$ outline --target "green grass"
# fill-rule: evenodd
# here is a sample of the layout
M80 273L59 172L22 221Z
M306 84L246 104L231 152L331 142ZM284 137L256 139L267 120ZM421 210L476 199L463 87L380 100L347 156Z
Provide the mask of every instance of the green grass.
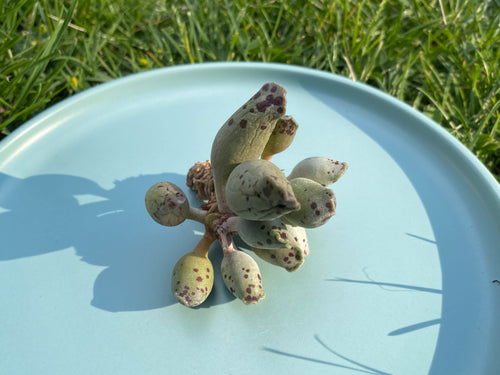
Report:
M0 129L5 135L45 108L77 92L118 77L150 69L181 64L218 61L253 61L276 62L305 66L327 71L370 84L406 102L435 120L474 152L500 181L500 79L499 75L500 43L500 0L371 0L367 1L343 0L334 1L310 0L283 1L205 0L163 1L90 0L68 1L0 0Z

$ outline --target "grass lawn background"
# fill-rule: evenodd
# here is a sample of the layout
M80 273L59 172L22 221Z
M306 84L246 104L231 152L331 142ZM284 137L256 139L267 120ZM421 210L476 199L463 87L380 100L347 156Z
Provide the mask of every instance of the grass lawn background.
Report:
M220 61L253 61L285 63L320 69L367 83L404 101L436 121L474 152L500 181L500 75L498 66L500 57L500 0L345 0L263 1L224 0L160 1L92 0L68 1L0 0L0 132L4 136L44 109L73 94L107 81L136 72L180 64Z

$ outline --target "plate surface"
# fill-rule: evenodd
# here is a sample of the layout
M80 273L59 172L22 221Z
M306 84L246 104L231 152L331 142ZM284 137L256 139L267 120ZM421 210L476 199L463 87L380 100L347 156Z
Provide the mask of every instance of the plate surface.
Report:
M500 374L500 319L500 256L500 190L495 180L473 155L436 124L404 104L372 88L326 73L292 66L251 63L220 63L174 67L126 77L81 93L45 111L0 142L0 372L6 374L283 374ZM211 297L200 308L190 309L177 304L170 293L170 275L175 262L198 242L203 227L191 221L174 228L161 227L150 219L143 205L144 192L154 183L167 180L185 188L185 174L192 164L209 158L212 139L224 121L267 81L276 81L288 90L287 112L301 124L293 145L272 160L287 173L304 157L324 156L350 163L348 172L332 187L338 199L337 215L324 226L307 232L312 252L301 269L289 274L258 259L267 296L259 305L245 306L226 291L218 272ZM220 247L214 245L209 255L217 272L221 261ZM194 194L188 194L192 205L197 205Z

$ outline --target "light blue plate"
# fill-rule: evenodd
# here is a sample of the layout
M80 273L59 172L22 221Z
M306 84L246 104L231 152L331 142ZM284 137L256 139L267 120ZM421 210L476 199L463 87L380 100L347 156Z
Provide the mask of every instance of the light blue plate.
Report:
M292 66L251 63L222 63L185 66L157 70L120 79L83 92L43 112L0 143L0 374L387 374L500 374L500 284L494 281L500 278L500 188L494 178L471 153L433 122L406 105L370 87L326 73ZM212 139L223 122L267 81L276 81L288 90L288 112L301 124L293 145L272 160L288 173L298 161L310 156L325 156L350 163L349 171L333 186L338 202L337 215L323 227L308 231L311 253L301 270L289 274L258 259L267 296L259 305L246 306L231 297L217 274L213 293L202 307L193 310L177 304L170 293L170 277L174 263L197 243L203 227L191 221L174 228L161 227L148 217L143 202L145 191L154 183L167 179L183 187L189 166L209 158ZM216 270L220 269L220 247L214 246L210 253ZM192 205L197 205L194 194L190 194Z

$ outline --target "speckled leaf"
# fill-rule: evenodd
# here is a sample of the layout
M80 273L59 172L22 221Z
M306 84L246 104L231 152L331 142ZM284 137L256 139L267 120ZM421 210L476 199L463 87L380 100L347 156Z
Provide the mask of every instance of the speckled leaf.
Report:
M295 226L301 226L307 228L312 228L320 226L327 222L335 213L336 205L335 195L333 191L314 181L306 178L295 178L290 181L295 195L300 204L301 208L282 217L284 221Z
M262 286L262 281L258 265L252 257L243 251L236 250L225 254L221 264L221 269L223 280L226 286L232 294L241 300L246 304L250 304L257 303L266 296Z
M189 205L188 200L184 193L179 187L172 183L168 182L159 182L148 189L145 196L145 202L146 208L151 217L157 222L162 225L169 226L175 226L183 222L188 217L189 211Z
M217 200L220 212L229 212L225 197L225 190L227 178L235 167L243 161L260 158L263 151L275 127L277 120L285 114L286 106L286 89L275 83L265 83L262 88L229 118L219 130L212 145L211 156L212 169Z
M262 159L267 159L274 155L283 151L290 146L295 136L298 125L296 121L291 116L285 115L277 121L277 123L270 137L262 154Z
M212 264L208 257L192 253L188 253L179 259L173 270L171 282L171 288L174 295L177 300L184 305L189 307L193 307L198 305L205 301L212 289L214 280L213 275L214 274Z
M301 227L294 227L287 224L287 230L290 235L286 245L288 246L274 249L267 249L252 247L253 251L261 258L266 261L277 266L285 268L287 271L292 272L300 268L303 263L305 258L309 255L309 248L307 239L305 229Z
M258 221L248 220L240 218L238 222L238 234L245 243L253 247L272 249L280 248L286 245L289 238L289 235L286 224L284 224L282 220L278 218L270 221Z
M323 157L310 157L299 162L293 169L288 178L292 179L301 177L313 180L324 186L329 186L335 182L345 173L348 168L347 163L337 161Z
M259 159L246 161L237 166L230 175L227 181L226 194L227 204L233 212L244 219L253 220L272 220L284 214L295 210L300 207L296 200L290 183L281 170L271 162Z

